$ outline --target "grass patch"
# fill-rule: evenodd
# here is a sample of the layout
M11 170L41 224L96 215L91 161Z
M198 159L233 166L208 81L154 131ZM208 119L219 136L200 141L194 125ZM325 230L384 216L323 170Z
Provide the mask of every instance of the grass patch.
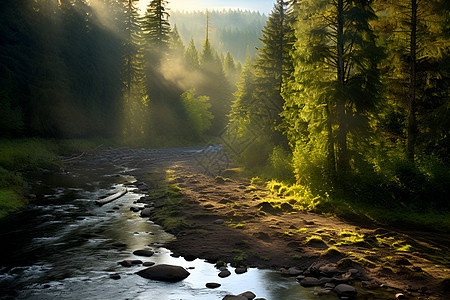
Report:
M350 245L364 242L364 235L360 234L350 231L343 231L338 234L341 236L341 241L336 244L337 246L342 245Z
M231 266L236 268L239 267L243 266L243 267L247 266L246 263L246 262L248 258L248 254L244 251L237 249L232 250L232 252L233 253L239 254L234 257L232 263L231 261Z

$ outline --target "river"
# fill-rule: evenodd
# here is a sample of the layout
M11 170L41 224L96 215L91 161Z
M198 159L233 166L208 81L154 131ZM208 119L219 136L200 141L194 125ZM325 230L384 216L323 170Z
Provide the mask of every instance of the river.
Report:
M153 222L130 211L130 207L142 196L133 184L135 180L131 174L132 169L124 164L114 163L121 159L116 156L83 159L56 173L43 171L31 176L31 190L36 196L36 200L27 208L1 221L0 226L0 299L149 299L153 300L198 299L221 299L226 295L252 291L260 298L270 300L317 299L313 292L322 288L303 288L293 278L281 276L279 272L252 268L242 275L233 274L226 278L219 278L217 269L211 264L199 259L190 261L172 256L170 251L163 247L165 243L175 238ZM187 279L177 283L165 283L142 278L134 273L146 267L139 265L128 269L117 263L127 259L137 259L151 262L177 265L187 268L191 274ZM93 201L121 190L126 187L129 191L125 196L100 208ZM149 258L135 256L132 252L139 249L152 249L156 254ZM172 151L181 157L194 153L196 149L187 148ZM214 289L204 287L207 282L221 283L221 287ZM127 247L117 248L113 245L118 242L125 243ZM321 299L338 299L333 293L327 297L322 295ZM153 159L156 152L141 151ZM120 280L114 280L109 277L114 274L120 274ZM128 155L121 153L122 159Z

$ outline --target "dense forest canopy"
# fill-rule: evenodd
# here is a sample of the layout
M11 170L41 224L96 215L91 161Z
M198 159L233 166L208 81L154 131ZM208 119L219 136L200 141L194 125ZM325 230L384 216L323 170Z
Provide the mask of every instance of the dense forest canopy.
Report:
M101 137L116 138L139 145L162 146L196 143L216 137L226 129L232 141L228 146L238 163L267 179L276 178L296 185L299 196L358 200L379 206L392 205L421 208L448 209L449 164L449 34L450 4L443 0L361 1L339 0L331 1L277 0L269 17L250 11L219 11L182 13L170 10L170 1L151 0L143 14L138 11L137 0L3 0L0 5L0 136L6 137L82 138Z

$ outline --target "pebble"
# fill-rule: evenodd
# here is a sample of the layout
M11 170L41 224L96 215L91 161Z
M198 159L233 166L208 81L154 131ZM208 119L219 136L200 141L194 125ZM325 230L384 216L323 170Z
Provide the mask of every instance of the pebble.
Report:
M252 300L257 297L256 296L253 292L249 291L247 291L238 295L239 296L243 296L247 298L248 299Z
M136 250L132 253L137 256L139 256L150 257L154 255L154 252L150 250Z
M221 284L217 283L207 283L206 286L208 288L213 289L217 288L221 286Z
M231 274L231 272L227 270L223 270L225 271L221 271L218 275L220 278L224 278L230 276Z

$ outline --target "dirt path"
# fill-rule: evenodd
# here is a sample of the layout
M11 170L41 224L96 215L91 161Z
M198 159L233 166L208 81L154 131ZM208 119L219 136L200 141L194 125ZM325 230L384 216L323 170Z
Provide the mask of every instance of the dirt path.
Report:
M115 164L129 168L129 172L138 179L137 186L147 196L139 201L147 206L152 219L177 236L168 246L174 253L188 259L201 258L214 262L223 261L239 265L273 268L298 268L304 276L345 277L348 273L369 288L387 286L397 289L412 299L446 299L443 293L448 293L448 278L445 288L441 281L450 276L449 235L420 232L399 232L377 227L372 224L357 224L313 213L293 211L287 201L281 206L270 205L275 201L280 203L280 197L259 186L252 186L249 181L235 176L235 172L225 172L222 177L216 177L217 172L231 166L218 147L193 147L161 150L110 149L99 152L94 159L108 160Z

